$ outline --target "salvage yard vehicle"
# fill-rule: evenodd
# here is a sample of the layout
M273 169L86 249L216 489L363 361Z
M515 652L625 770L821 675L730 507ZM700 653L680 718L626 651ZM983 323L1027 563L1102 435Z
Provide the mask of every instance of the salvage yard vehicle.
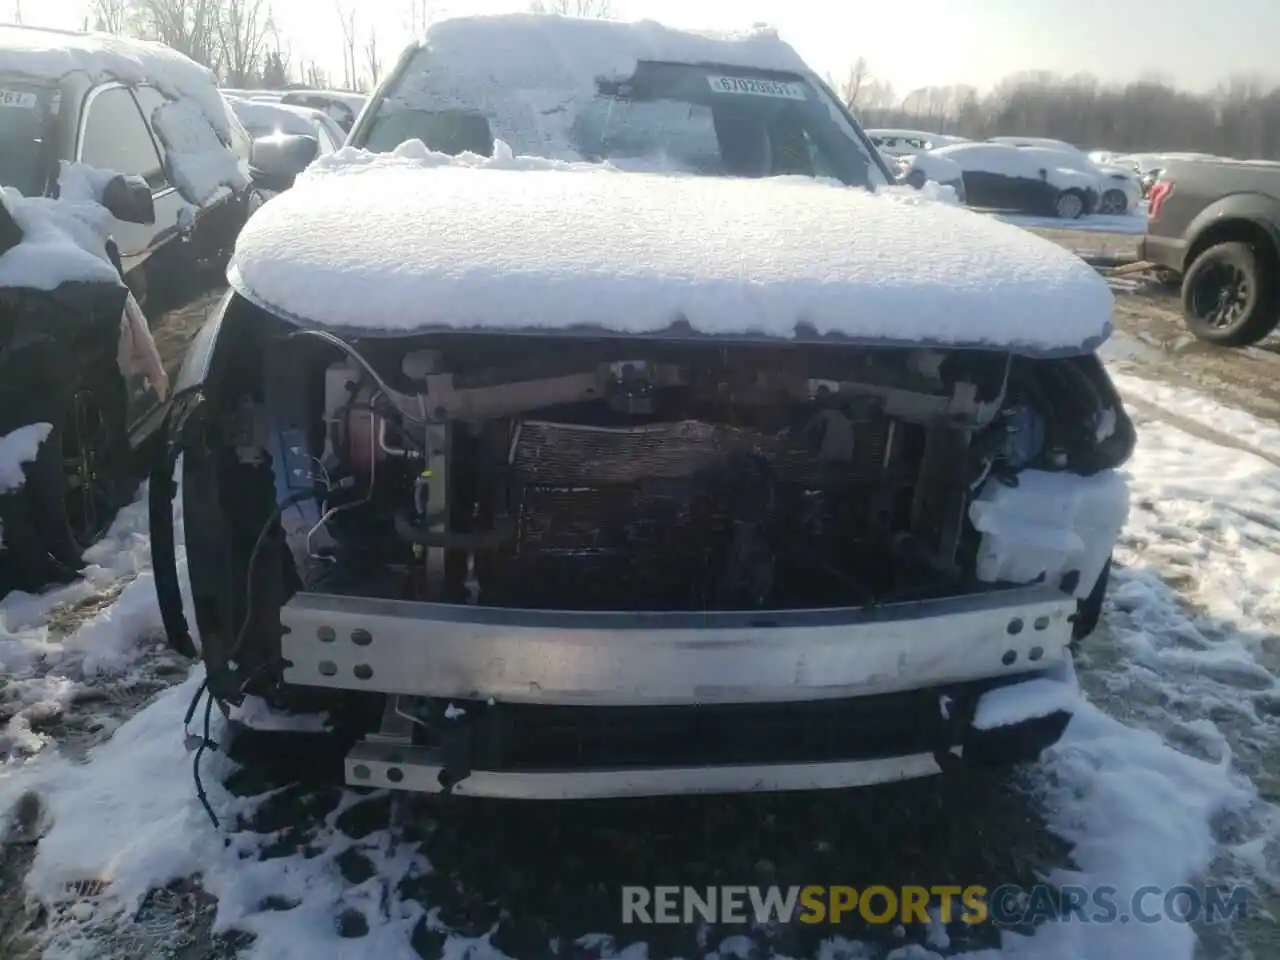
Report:
M347 136L334 120L321 111L310 108L236 98L228 96L228 100L238 119L254 139L274 136L281 133L299 136L308 136L317 140L317 155L324 155L340 149Z
M1133 450L1134 429L1095 351L1111 332L1112 295L1097 273L1067 251L1019 229L892 183L879 154L824 83L771 30L719 37L639 24L523 15L443 20L390 71L352 132L350 149L317 161L245 227L229 273L233 291L202 332L177 382L168 453L151 474L156 588L171 645L195 653L174 561L170 476L181 457L182 520L193 610L210 695L237 728L327 729L349 784L430 793L549 799L847 787L1033 758L1064 731L1076 695L1069 650L1097 625L1112 546L1129 507L1121 466Z
M895 129L866 129L866 134L877 147L885 153L895 157L905 157L960 143L971 142L966 138L939 134L926 131Z
M1066 219L1077 219L1096 211L1099 200L1097 177L1069 166L1061 166L1060 161L1051 156L1041 156L1037 150L989 142L974 142L945 147L930 152L929 156L943 158L961 167L967 202L972 206Z
M0 227L0 436L46 427L38 456L25 465L25 482L0 497L5 546L24 583L35 585L75 575L83 550L104 532L118 507L132 499L138 479L133 453L160 423L167 374L175 374L195 310L219 286L237 234L253 204L246 165L252 146L229 112L209 71L162 45L94 35L3 25L0 29L0 180L5 208ZM143 313L170 366L168 372L129 362L131 352L151 346ZM133 321L121 323L127 305Z
M1123 215L1131 213L1143 199L1144 194L1140 176L1130 167L1105 161L1109 158L1102 154L1096 159L1070 143L1049 138L1025 137L994 137L989 141L1031 150L1049 165L1076 170L1095 177L1098 197L1098 212L1107 215Z
M1184 317L1191 332L1202 340L1223 346L1249 346L1272 333L1280 318L1280 164L1201 158L1167 161L1149 194L1147 231L1139 250L1139 258L1162 268L1180 282Z

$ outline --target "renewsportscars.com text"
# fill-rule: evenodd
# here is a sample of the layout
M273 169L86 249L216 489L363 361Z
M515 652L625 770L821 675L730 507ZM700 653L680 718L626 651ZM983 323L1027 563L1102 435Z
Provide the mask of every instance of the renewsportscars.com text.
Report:
M1126 894L1111 886L1004 886L989 888L980 885L886 886L743 886L708 887L630 886L622 887L622 922L627 924L772 923L836 924L856 918L868 924L929 924L931 906L944 924L954 920L973 925L1022 926L1049 922L1098 923L1214 923L1245 918L1250 897L1248 888L1142 886Z

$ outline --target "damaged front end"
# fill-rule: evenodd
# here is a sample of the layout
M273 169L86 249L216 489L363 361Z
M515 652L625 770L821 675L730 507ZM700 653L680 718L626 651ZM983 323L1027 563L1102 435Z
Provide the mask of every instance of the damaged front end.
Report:
M1027 760L1060 735L1070 713L1052 704L993 730L974 723L984 696L1013 684L1069 674L1069 646L1096 623L1110 550L1127 513L1127 489L1115 470L1132 452L1135 431L1096 356L1035 359L1005 353L684 338L450 333L355 339L294 327L233 296L214 331L197 344L185 378L203 397L172 450L183 453L184 526L194 605L211 692L229 704L262 703L291 714L322 713L347 744L346 779L352 784L513 797L578 797L848 786L934 773L955 763ZM184 630L173 603L177 579L157 571L173 635Z

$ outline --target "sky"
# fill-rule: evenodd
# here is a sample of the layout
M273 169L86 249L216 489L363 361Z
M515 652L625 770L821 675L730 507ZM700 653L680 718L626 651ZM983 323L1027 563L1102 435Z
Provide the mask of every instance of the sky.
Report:
M1279 83L1280 0L1228 0L1214 4L1189 0L864 0L613 0L616 15L628 19L650 18L678 27L742 28L761 21L775 26L816 71L840 78L859 55L866 58L874 78L891 83L902 94L922 86L966 83L985 89L1011 73L1032 68L1065 74L1087 72L1106 80L1125 81L1155 74L1186 89L1207 90L1230 74L1258 74ZM296 61L315 60L341 79L341 37L335 0L268 0ZM375 30L386 63L409 38L405 26L411 0L340 0L356 6L360 30ZM0 0L0 19L10 19L18 4L27 23L77 28L83 19L85 0ZM428 0L438 16L501 12L527 8L527 0Z

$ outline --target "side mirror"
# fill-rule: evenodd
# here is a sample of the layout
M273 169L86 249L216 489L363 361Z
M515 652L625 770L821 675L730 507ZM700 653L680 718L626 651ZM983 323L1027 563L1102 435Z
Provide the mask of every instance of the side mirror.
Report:
M283 190L292 185L296 177L319 155L319 143L317 137L301 134L275 134L254 140L251 150L250 165L253 169L255 182L264 189Z
M150 225L155 224L156 214L151 189L143 177L135 175L116 175L107 182L102 192L101 203L116 219L127 223Z

